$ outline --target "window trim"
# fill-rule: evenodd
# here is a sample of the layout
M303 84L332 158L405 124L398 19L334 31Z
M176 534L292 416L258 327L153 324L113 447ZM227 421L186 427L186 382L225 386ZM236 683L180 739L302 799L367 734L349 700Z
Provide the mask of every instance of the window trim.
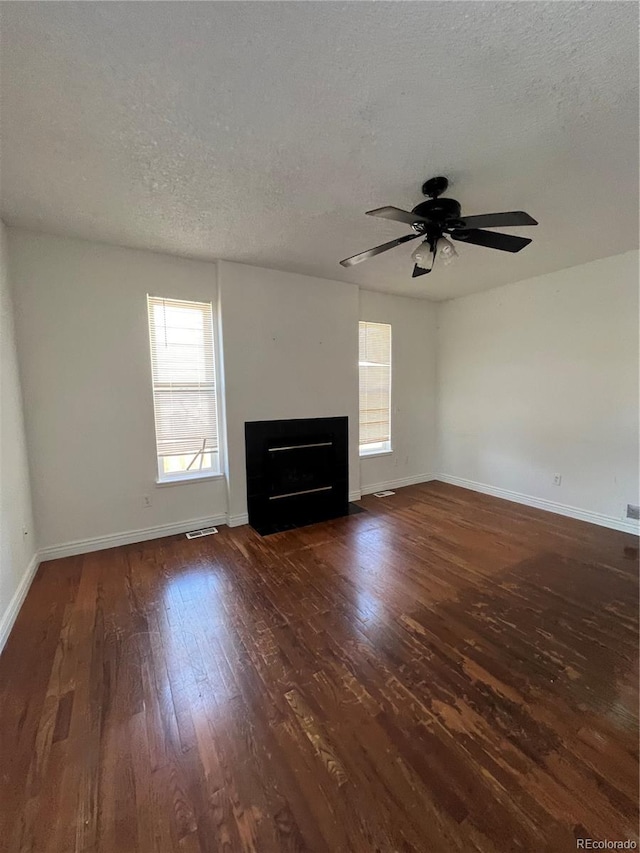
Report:
M223 426L221 422L220 389L221 384L219 372L220 361L219 340L217 321L217 316L213 300L157 296L147 292L147 320L149 343L151 380L150 384L153 410L153 431L156 466L155 487L164 487L225 478L224 450L222 437L223 433ZM155 401L155 387L153 377L153 351L151 337L151 315L149 309L151 299L208 305L211 307L212 338L216 420L218 443L217 451L209 451L217 455L218 464L217 468L195 469L191 472L183 471L171 473L165 473L161 467L161 457L157 452L157 435Z
M389 389L389 440L386 442L380 442L373 445L369 444L361 445L359 439L359 459L389 456L393 455L393 406L392 402L393 398L393 335L392 324L378 321L362 319L358 321L358 330L361 323L366 323L389 326L389 337L390 341L389 348L390 352ZM382 448L378 447L381 443L389 446ZM360 371L360 361L358 357L358 368ZM367 450L366 447L373 447L376 449ZM357 411L360 417L360 404ZM360 426L360 421L358 418L358 429Z
M380 448L382 449L377 449L368 450L364 449L372 445L359 445L359 456L362 458L371 458L389 456L393 454L393 450L391 446L391 441L382 443L390 446L386 449Z
M198 474L191 474L186 477L181 474L176 475L170 479L159 479L156 476L155 486L160 488L196 482L218 480L226 478L224 473L210 473L209 471L203 472L198 471Z

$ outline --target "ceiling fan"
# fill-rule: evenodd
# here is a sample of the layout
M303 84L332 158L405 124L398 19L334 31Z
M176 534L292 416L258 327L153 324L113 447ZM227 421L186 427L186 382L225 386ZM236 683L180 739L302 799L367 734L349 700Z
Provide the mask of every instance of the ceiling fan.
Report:
M523 211L504 212L461 217L461 207L458 201L448 198L439 198L449 185L446 177L433 177L422 185L422 193L429 199L419 204L410 212L391 206L370 210L365 214L405 223L411 226L414 232L340 261L341 266L349 267L418 237L423 238L423 243L411 254L415 262L412 278L430 273L437 255L446 264L457 255L455 248L445 235L449 235L452 239L493 249L515 253L520 251L532 241L528 238L482 230L483 228L538 225L537 221Z

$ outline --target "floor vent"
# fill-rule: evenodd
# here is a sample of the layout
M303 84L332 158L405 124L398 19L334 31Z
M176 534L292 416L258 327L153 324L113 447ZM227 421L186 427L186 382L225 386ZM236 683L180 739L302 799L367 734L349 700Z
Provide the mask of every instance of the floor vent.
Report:
M386 491L381 491L373 494L375 497L382 498L390 496L395 495L395 492L390 490L384 490Z
M218 533L218 529L215 527L209 527L198 530L192 531L186 533L186 538L193 539Z

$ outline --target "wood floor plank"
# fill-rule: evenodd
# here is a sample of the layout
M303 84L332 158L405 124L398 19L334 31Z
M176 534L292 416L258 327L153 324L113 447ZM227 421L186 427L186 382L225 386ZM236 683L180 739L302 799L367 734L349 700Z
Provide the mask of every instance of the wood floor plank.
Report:
M336 853L575 851L577 838L638 841L638 550L636 538L437 482L401 489L391 499L363 498L364 513L262 538L247 525L192 542L177 536L41 564L0 661L0 834L9 853L189 853L305 851Z

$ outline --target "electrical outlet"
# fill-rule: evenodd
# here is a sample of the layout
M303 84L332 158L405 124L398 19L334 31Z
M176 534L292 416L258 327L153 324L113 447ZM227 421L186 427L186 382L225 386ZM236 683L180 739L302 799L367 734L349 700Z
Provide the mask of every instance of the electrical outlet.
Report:
M640 520L640 506L628 504L627 506L626 517L629 519Z
M152 501L150 496L148 495L143 495L143 505L146 509L152 506Z
M554 475L553 480L553 484L556 486L560 486L561 484L562 479L562 475L558 473Z

